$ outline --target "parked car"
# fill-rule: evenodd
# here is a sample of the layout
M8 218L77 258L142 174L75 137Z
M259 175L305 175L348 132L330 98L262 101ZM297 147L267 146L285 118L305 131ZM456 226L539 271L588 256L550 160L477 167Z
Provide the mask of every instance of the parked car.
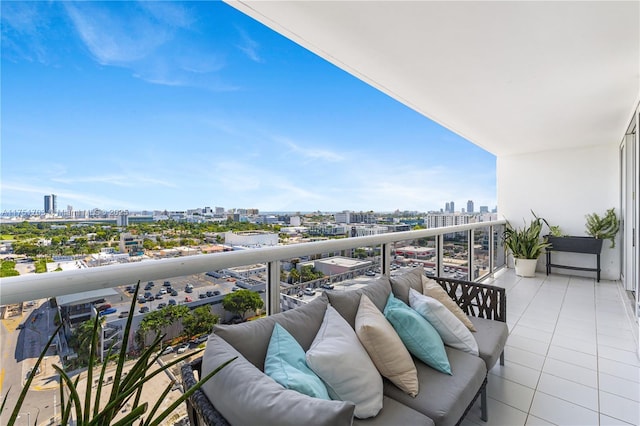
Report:
M192 298L188 296L186 296L184 300L186 301L184 302L192 302Z
M364 274L367 276L375 276L375 272L372 271L368 271Z
M164 281L163 286L167 287L171 286L171 282L169 281Z
M202 343L208 340L209 336L208 334L204 335L203 335L195 339L194 343L198 344Z
M214 290L213 293L215 296L219 295L222 293L218 290Z
M201 299L203 299L207 297L206 294L202 293L200 293L198 297Z
M163 303L159 303L157 307L157 309L161 309L166 307L167 305L167 303L161 302Z
M334 289L334 286L331 284L326 283L321 285L321 288L325 289L330 290Z
M188 287L185 288L185 292L188 293L192 293L193 291L193 287L186 286Z
M214 295L213 291L207 291L206 294L207 297L213 297Z
M312 288L308 287L304 289L303 292L306 295L311 296L315 295L315 291Z
M159 300L162 299L163 299L163 295L161 293L157 293L159 294L156 294L155 299Z
M120 318L124 318L128 316L129 315L129 311L121 311L118 317Z
M130 285L126 287L126 292L130 293L134 293L135 291L135 286L132 286Z
M98 306L97 309L100 313L101 312L112 307L111 306L110 304L103 304L105 305Z
M155 296L151 295L148 298L147 296L147 301L149 301L150 302L155 300Z
M165 355L172 353L174 351L173 347L169 345L162 351L162 354Z
M141 313L146 313L150 311L149 307L148 306L144 306L139 309L140 314Z
M233 290L234 292L240 289L239 287L235 286L233 286L232 288L232 292Z
M178 296L178 294L177 290L173 289L175 290L173 290L170 292L171 296Z
M138 303L142 304L146 303L147 299L143 296L139 296L137 300Z
M152 293L149 291L147 291L144 293L144 297L147 298L152 297Z
M188 350L189 348L188 344L186 345L181 346L177 349L177 353L179 354L182 354Z
M98 313L100 314L98 315L102 316L110 314L117 312L117 309L115 308L108 308L104 310Z
M158 293L159 294L163 294L161 295L167 294L167 290L163 288L161 288Z
M177 303L175 299L169 299L168 304L169 305L173 306L176 305L177 305Z

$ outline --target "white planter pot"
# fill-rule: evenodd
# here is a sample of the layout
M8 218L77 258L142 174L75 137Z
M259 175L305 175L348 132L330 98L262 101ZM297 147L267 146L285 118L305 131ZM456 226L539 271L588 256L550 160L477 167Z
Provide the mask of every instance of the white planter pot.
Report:
M535 277L535 273L537 264L537 259L521 259L515 258L515 271L517 276L526 277Z

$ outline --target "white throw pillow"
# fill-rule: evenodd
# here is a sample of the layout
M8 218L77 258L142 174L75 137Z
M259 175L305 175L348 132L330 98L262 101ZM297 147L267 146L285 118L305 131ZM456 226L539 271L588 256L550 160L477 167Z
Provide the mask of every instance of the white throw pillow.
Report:
M423 294L436 299L454 314L470 331L475 332L476 330L473 324L462 310L456 303L447 293L435 280L422 276Z
M416 368L411 356L393 327L376 306L364 293L361 297L355 321L355 331L360 341L367 351L371 359L381 374L410 396L414 397L418 394L419 386Z
M354 415L362 419L375 416L382 409L383 397L383 384L381 376L364 348L359 341L355 331L331 305L327 305L327 309L323 321L317 334L306 355L307 364L324 382L332 399L353 402L356 406Z
M478 346L476 341L469 330L453 313L437 300L431 297L423 295L413 289L410 288L409 297L410 306L423 317L435 328L445 344L449 346L477 356L479 355Z

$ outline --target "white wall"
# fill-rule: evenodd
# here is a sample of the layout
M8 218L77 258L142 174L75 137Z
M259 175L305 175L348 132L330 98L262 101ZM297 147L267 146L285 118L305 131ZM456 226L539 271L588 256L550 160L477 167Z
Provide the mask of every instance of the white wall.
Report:
M537 152L514 156L498 156L497 161L497 190L499 218L506 218L514 227L521 227L532 218L531 210L548 221L552 225L559 225L564 234L585 236L585 215L595 212L602 216L608 208L614 207L619 216L620 191L619 140L615 143L576 149ZM616 244L616 249L609 249L609 242L604 241L601 259L602 279L620 279L620 245ZM554 263L562 264L566 263L576 266L595 267L595 256L580 254L561 253L554 256ZM553 273L594 276L594 273L556 269L552 269ZM545 272L543 255L538 262L538 271Z

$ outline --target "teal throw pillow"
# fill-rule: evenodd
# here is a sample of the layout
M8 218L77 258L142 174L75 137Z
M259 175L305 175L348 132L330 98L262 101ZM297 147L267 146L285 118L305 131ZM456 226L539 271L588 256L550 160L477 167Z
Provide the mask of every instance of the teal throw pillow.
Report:
M407 349L415 356L423 362L441 372L452 375L450 366L442 339L434 327L422 316L392 294L390 294L384 310L384 315L394 328Z
M305 360L306 356L304 351L300 345L290 333L280 325L276 323L270 340L265 361L265 373L287 389L295 390L303 394L313 397L330 400L326 386L321 380L307 365Z

